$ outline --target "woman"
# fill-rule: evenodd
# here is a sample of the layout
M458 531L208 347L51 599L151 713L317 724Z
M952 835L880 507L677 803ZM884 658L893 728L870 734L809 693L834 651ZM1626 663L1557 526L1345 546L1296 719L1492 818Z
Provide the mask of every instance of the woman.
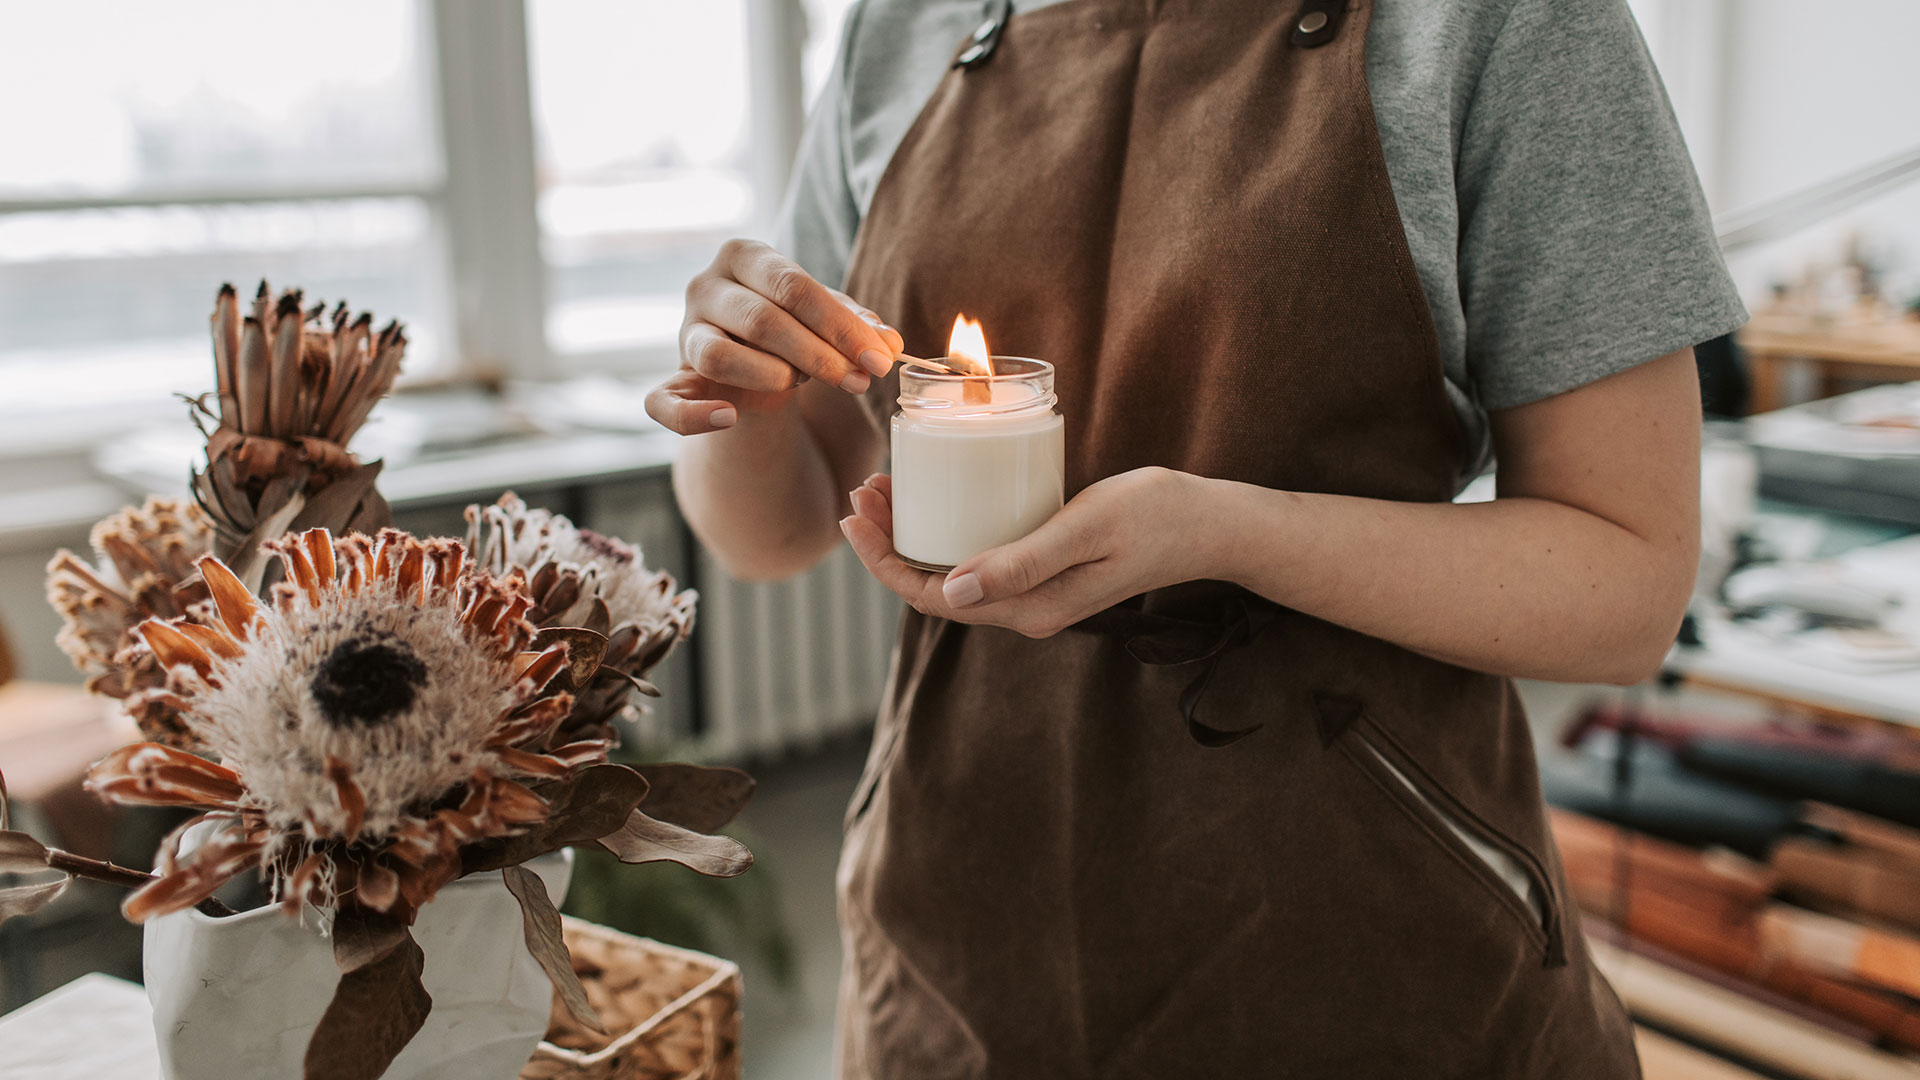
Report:
M839 885L847 952L839 1048L846 1077L1634 1077L1629 1022L1586 955L1542 806L1527 727L1508 677L1632 683L1654 672L1680 620L1696 562L1698 395L1690 347L1743 322L1672 115L1623 0L1305 0L1084 0L1020 5L867 0L850 14L836 75L813 119L778 246L731 242L689 288L681 370L649 398L652 415L690 439L674 474L684 510L709 549L737 574L775 578L813 566L845 535L868 569L910 604L868 767L851 809ZM939 353L956 310L980 318L998 351L1052 360L1068 436L1068 506L1033 535L935 576L892 554L883 418L893 410L895 352ZM1499 497L1469 506L1449 501L1494 453Z

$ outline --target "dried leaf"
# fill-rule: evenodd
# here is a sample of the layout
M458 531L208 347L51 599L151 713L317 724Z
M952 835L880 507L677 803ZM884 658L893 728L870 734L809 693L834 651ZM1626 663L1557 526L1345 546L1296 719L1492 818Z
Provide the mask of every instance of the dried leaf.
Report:
M346 534L364 497L371 491L384 463L376 460L355 467L308 497L299 513L289 524L287 532L301 532L317 526L342 535Z
M503 874L507 887L521 905L524 933L529 951L547 974L561 1000L575 1020L601 1034L606 1034L604 1023L587 998L586 992L573 968L568 950L563 938L561 918L539 876L521 865L504 867Z
M231 559L223 559L237 576L247 585L250 591L259 592L269 561L267 554L261 549L261 543L284 536L290 524L304 506L305 498L301 491L295 490L286 496L286 501L259 520L254 529L236 547ZM270 505L264 496L260 503L264 507ZM300 469L299 472L303 483L306 470Z
M30 873L47 869L48 853L46 847L27 833L16 831L0 831L0 873Z
M365 493L356 512L348 523L345 531L356 532L371 536L392 524L393 516L389 505L377 489L371 489Z
M0 889L0 922L19 916L31 915L49 904L63 893L72 881L71 877L63 874L58 879L43 883Z
M527 833L470 844L461 851L463 873L472 874L515 865L565 846L588 843L619 830L648 792L647 783L639 773L624 765L600 764L583 769L571 779L536 789L549 803L548 819Z
M593 600L588 612L582 623L583 627L603 636L608 635L613 627L611 614L604 600L597 596Z
M558 689L571 691L585 686L598 670L606 653L608 640L605 634L587 628L557 626L540 629L528 649L538 653L563 642L567 648L567 679Z
M333 924L334 956L343 974L332 999L309 1042L304 1061L304 1080L377 1080L422 1027L433 1003L421 981L425 956L404 922L393 917L357 908L341 908Z
M713 833L728 824L747 804L755 789L755 779L740 769L703 766L685 763L637 764L636 769L648 782L648 792L643 806L650 817L702 833Z
M613 675L626 680L632 687L636 691L650 697L661 697L661 691L653 683L619 668L611 666L602 666L601 674Z
M619 831L600 838L599 843L626 863L673 861L710 877L735 877L751 866L754 857L746 847L731 837L698 833L651 817L636 808Z

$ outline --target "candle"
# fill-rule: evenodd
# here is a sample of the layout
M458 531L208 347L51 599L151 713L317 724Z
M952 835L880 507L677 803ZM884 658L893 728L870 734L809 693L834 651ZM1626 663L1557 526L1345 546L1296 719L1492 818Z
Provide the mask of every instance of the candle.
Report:
M1064 420L1054 411L1053 366L1039 360L989 356L979 326L959 321L942 370L910 362L900 368L900 410L891 420L894 548L906 562L941 573L981 552L1024 537L1058 511L1064 499Z

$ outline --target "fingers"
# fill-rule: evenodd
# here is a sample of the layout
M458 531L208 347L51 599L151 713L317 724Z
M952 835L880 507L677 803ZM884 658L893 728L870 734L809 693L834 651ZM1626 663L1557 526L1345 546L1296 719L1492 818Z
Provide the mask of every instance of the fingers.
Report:
M983 553L955 568L944 580L942 588L944 599L956 609L996 602L1029 593L1071 569L1098 557L1087 547L1085 530L1077 525L1072 516L1061 513L1024 538Z
M850 499L855 513L874 521L890 538L893 531L893 522L891 504L891 481L883 473L868 479L863 486L850 493ZM885 491L876 486L876 481L885 481Z
M893 549L890 477L876 475L849 494L855 512L840 524L855 553L875 578L922 614L966 622L999 625L1034 638L1051 636L1102 605L1092 565L1075 565L1027 590L1007 595L999 602L955 600L953 582L978 579L977 572L964 565L949 577L923 571L906 563ZM1005 548L981 556L978 562L985 566Z
M689 290L689 321L698 318L758 350L771 355L803 373L851 393L864 393L872 378L812 332L798 318L767 297L738 282L712 277L697 280ZM843 308L844 315L865 328L865 324Z
M799 370L779 357L741 343L712 323L690 319L683 328L681 335L681 354L685 364L714 383L765 393L777 393L791 389L804 379Z
M857 512L839 522L842 530L857 556L878 581L923 614L946 615L940 596L940 576L908 565L894 552L891 534L873 518Z
M717 396L723 391L697 372L682 369L648 393L644 403L648 415L670 430L682 435L703 434L733 426L739 420L735 404Z
M818 282L796 263L762 244L735 241L723 248L722 257L727 263L732 279L785 314L831 355L834 362L824 362L816 347L803 350L801 355L790 354L769 341L731 326L725 327L750 342L784 357L809 374L828 380L831 385L856 382L849 377L856 371L874 378L888 373L895 350L874 324L843 303L839 294ZM785 334L791 332L770 317L760 316L768 330ZM810 369L803 360L815 362L821 370Z

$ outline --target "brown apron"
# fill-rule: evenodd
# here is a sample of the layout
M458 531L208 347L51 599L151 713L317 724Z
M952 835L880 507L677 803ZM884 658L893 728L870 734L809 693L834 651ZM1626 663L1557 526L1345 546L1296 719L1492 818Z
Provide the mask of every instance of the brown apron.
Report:
M1526 723L1509 680L1460 669L1209 582L1173 587L1046 641L907 614L870 761L850 812L839 887L847 950L840 1047L844 1076L921 1080L952 1077L1637 1077L1627 1016L1587 957L1547 827ZM1433 503L1450 499L1468 447L1446 392L1434 330L1393 202L1364 75L1368 4L1289 0L1073 0L1012 17L969 43L893 156L859 235L847 290L902 328L909 351L940 353L956 309L981 319L997 352L1052 360L1067 431L1069 493L1122 471L1155 465L1276 488ZM1534 910L1434 812L1437 807L1523 867L1544 910ZM868 395L876 419L894 411L895 379Z

